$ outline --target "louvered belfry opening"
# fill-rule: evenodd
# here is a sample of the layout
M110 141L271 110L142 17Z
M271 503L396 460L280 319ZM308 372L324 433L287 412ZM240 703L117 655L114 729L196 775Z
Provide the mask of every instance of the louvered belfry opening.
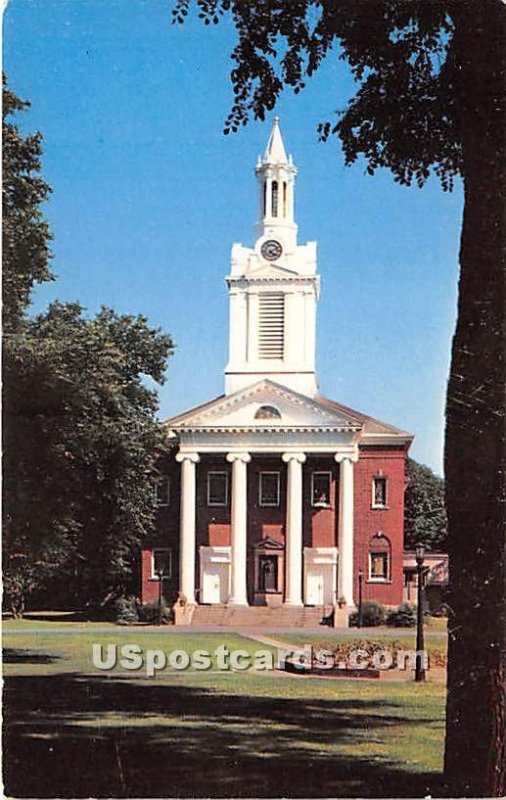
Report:
M279 293L270 292L260 294L259 299L259 324L258 347L258 355L260 359L282 360L284 356L284 338L285 298L283 293Z

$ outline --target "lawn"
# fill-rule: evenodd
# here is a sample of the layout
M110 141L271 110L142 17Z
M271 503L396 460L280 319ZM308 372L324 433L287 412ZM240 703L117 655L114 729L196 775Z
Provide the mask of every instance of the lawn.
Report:
M118 665L111 671L100 671L92 664L92 643L123 645L137 643L145 650L213 650L220 645L252 652L266 647L239 635L178 633L172 629L127 630L95 624L61 627L58 634L50 624L35 629L32 621L4 624L4 753L5 792L8 796L57 797L268 797L419 796L440 794L445 686L441 685L294 677L274 672L217 671L215 658L209 671L165 669L148 679L144 670L130 671Z

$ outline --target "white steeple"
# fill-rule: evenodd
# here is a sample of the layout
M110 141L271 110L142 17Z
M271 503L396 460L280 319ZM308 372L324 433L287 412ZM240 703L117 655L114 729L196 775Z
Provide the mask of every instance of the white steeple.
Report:
M277 164L281 163L285 165L288 161L281 134L279 123L279 117L275 116L273 126L266 148L264 156L264 163Z
M279 118L275 117L272 129L263 158L259 157L255 171L257 177L259 189L259 213L258 221L255 227L255 233L257 237L264 235L281 235L288 242L295 244L297 231L297 227L294 221L294 185L297 172L291 156L287 157L279 125Z
M308 396L316 395L315 350L316 307L319 294L319 277L316 272L316 242L297 245L297 226L294 220L294 190L296 171L291 156L287 156L276 116L263 158L259 158L255 171L259 188L259 217L255 226L256 242L251 249L235 243L232 248L231 271L227 279L230 297L230 326L229 359L225 372L227 395L265 378L268 378Z

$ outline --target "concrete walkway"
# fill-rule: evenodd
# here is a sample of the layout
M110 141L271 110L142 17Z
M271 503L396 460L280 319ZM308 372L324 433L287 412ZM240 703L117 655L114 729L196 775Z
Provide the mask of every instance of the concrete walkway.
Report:
M273 634L289 634L310 637L315 635L326 637L330 640L337 636L347 636L357 638L372 638L386 635L397 638L415 636L415 628L403 629L384 627L362 628L334 628L323 626L312 628L284 627L272 627L250 628L230 626L172 626L138 625L118 626L113 624L106 626L98 626L94 623L77 623L63 627L49 624L39 627L31 626L12 628L8 625L3 625L3 635L57 634L71 634L108 633L112 635L128 633L151 634L157 634L164 633L168 635L186 634L190 633L199 634L225 633L242 635L249 638ZM444 639L447 635L447 631L434 631L426 627L425 634L430 636Z

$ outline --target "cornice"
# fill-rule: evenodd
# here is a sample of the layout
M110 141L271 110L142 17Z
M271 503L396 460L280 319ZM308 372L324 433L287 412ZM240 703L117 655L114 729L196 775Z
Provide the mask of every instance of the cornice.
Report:
M234 276L230 275L226 277L226 282L229 287L234 284L253 284L257 285L266 284L314 284L319 285L320 280L318 275L292 275L246 275Z
M274 427L244 426L208 426L193 425L191 426L174 426L173 430L177 433L235 434L239 433L250 434L270 434L275 435L281 433L342 433L360 430L358 426L336 426L332 425L324 426L282 426Z

